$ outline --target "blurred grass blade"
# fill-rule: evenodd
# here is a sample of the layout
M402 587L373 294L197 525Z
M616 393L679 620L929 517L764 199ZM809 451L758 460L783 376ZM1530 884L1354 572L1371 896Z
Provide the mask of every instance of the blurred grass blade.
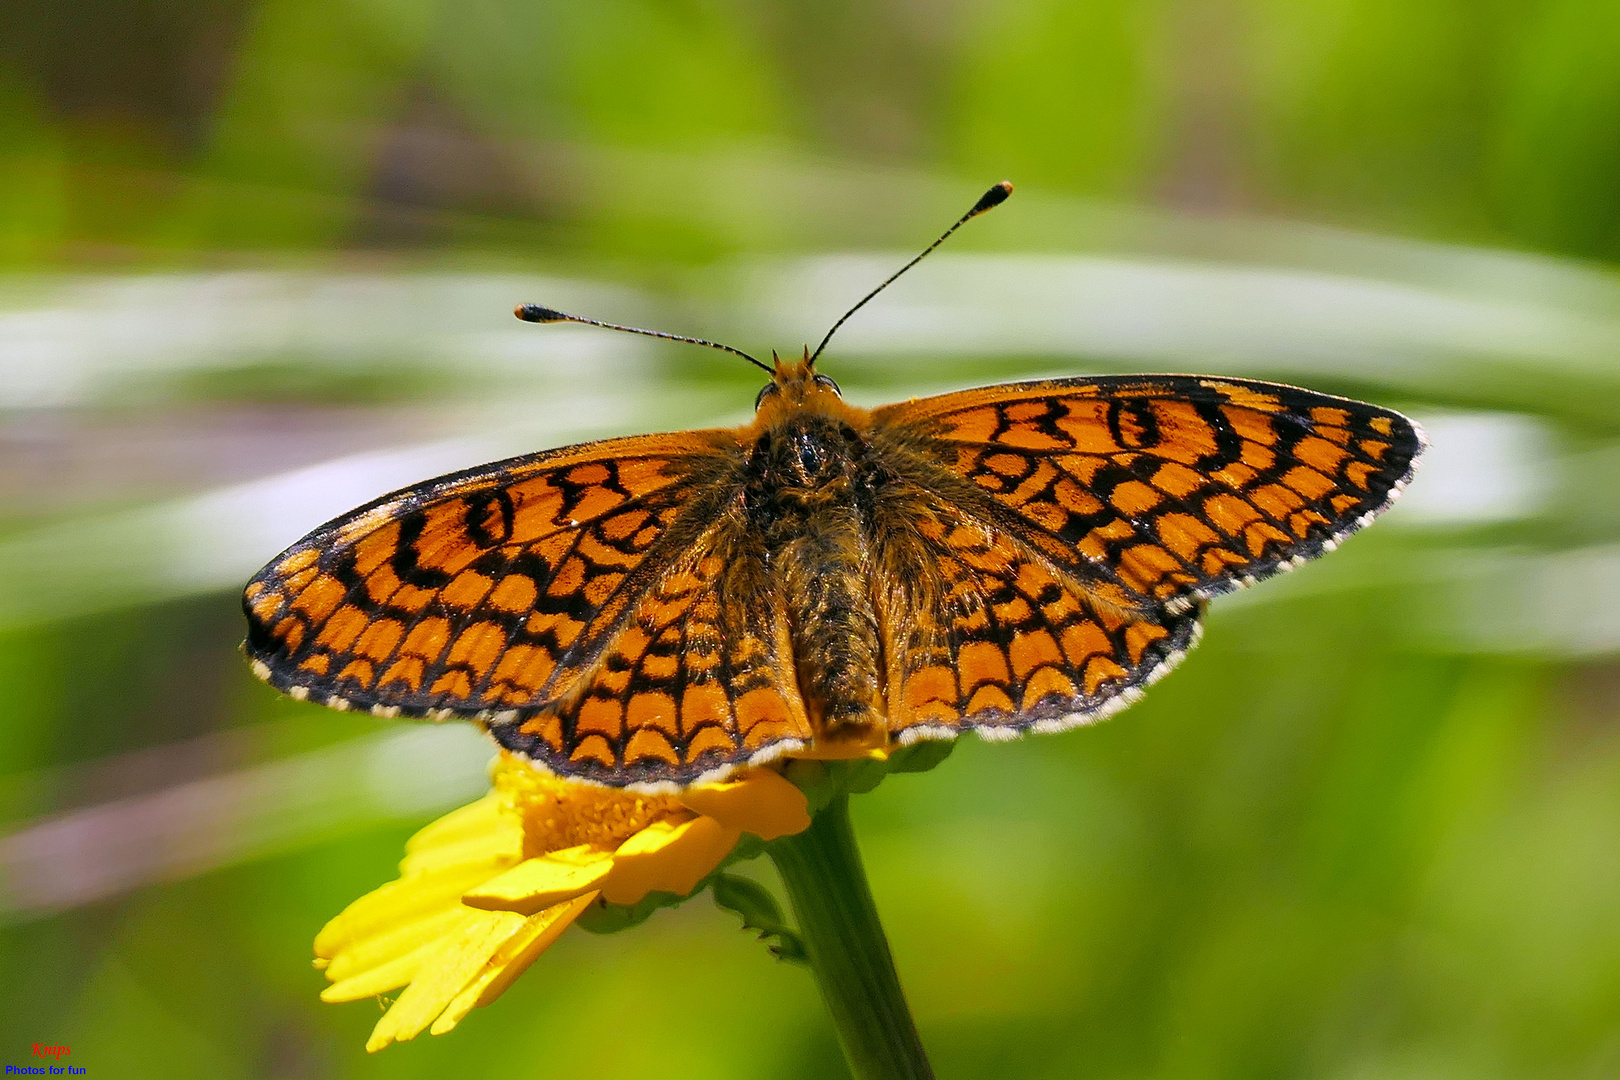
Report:
M0 920L35 917L93 902L160 881L172 880L326 840L340 833L388 821L419 818L477 796L487 787L487 764L495 752L487 739L468 724L413 728L357 739L300 755L66 813L27 824L0 838Z

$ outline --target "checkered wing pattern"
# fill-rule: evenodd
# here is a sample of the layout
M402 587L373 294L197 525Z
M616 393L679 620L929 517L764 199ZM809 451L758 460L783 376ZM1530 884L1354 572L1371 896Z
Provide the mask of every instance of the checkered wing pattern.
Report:
M735 551L726 516L739 452L733 432L694 432L618 439L512 459L401 490L322 527L270 563L246 588L247 652L257 675L295 697L392 716L478 719L502 743L561 773L613 783L687 783L773 748L790 749L809 737L777 611L767 596L749 596L761 579Z
M1142 688L1170 669L1197 639L1201 610L1136 606L1125 590L1105 581L1086 582L1063 570L1014 531L995 525L962 504L918 495L905 528L888 533L882 549L885 560L913 568L890 576L882 594L887 643L890 733L903 743L920 738L948 738L970 727L991 738L1031 731L1054 731L1109 714L1135 700Z
M896 593L889 622L902 660L891 674L891 725L914 738L974 726L988 734L1063 727L1111 712L1176 661L1194 641L1203 600L1292 567L1331 548L1388 506L1409 478L1423 443L1420 431L1402 415L1370 405L1275 384L1190 376L1132 376L1009 384L888 406L873 413L875 441L917 489L948 494L896 561L919 568L917 585Z

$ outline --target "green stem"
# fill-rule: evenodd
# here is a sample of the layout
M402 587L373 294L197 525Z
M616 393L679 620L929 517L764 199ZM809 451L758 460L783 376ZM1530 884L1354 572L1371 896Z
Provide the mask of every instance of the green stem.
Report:
M841 795L816 815L808 831L774 841L767 849L780 873L793 908L807 956L856 1080L932 1080L933 1076L903 994L887 942L864 873L849 816L847 795Z

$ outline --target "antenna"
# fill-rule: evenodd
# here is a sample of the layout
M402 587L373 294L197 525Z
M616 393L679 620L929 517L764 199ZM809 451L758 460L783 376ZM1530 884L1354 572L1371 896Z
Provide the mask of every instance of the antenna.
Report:
M937 248L966 222L1004 202L1012 192L1013 186L1010 181L1003 181L990 189L975 203L973 207L922 252L871 291L839 319L827 333L809 359L812 364L821 353L837 330L857 311L890 284Z
M752 356L732 347L703 339L610 323L560 312L537 304L525 303L514 309L515 316L524 321L538 323L571 322L668 340L710 347L742 357L774 377L773 369Z

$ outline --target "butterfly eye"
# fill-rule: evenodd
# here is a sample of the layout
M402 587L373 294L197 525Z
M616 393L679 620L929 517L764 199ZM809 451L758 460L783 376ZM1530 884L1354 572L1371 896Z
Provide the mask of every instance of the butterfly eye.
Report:
M841 391L837 383L831 378L824 375L818 374L814 376L814 385L830 390L841 397Z
M759 409L766 397L778 391L777 384L773 382L765 385L760 391L756 398L755 405L756 412Z

